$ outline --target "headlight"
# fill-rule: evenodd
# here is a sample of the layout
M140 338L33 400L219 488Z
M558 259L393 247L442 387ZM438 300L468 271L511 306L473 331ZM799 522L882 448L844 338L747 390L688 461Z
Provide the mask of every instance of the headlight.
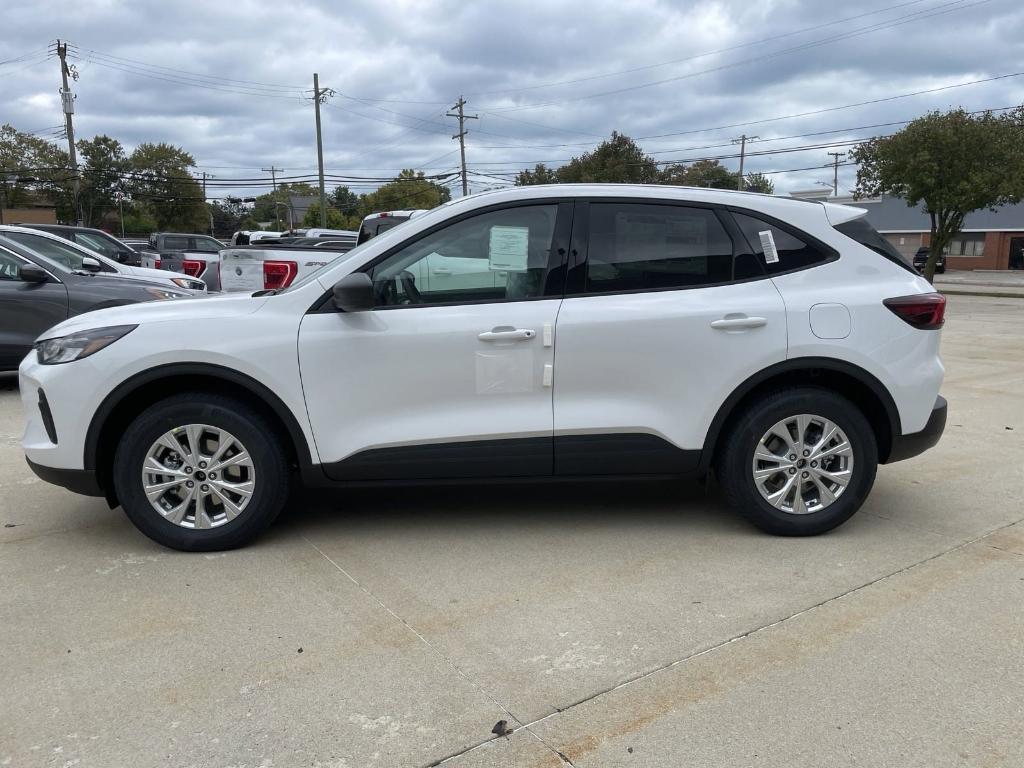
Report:
M65 363L85 358L101 350L135 329L138 325L123 325L84 331L61 337L42 340L35 344L38 362L44 365L51 365Z
M186 297L188 294L181 293L170 290L166 290L157 288L146 288L146 291L157 300L164 300L182 298Z
M179 286L179 287L194 290L204 290L204 283L186 278L171 278L173 283Z

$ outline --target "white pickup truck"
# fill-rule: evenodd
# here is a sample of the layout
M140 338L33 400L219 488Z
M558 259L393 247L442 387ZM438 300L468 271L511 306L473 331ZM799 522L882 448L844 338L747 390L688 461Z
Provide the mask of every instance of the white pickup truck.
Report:
M339 242L328 236L329 230L309 230L323 237L324 243L311 246L306 245L310 238L303 238L303 245L253 243L249 245L236 245L221 250L220 287L223 292L251 292L286 288L294 282L346 253L354 246L354 242ZM364 219L358 235L358 242L362 243L379 233L396 226L423 212L419 209L374 213ZM436 280L456 276L462 271L458 265L440 264L429 266L424 264ZM416 275L419 285L427 285L429 275Z

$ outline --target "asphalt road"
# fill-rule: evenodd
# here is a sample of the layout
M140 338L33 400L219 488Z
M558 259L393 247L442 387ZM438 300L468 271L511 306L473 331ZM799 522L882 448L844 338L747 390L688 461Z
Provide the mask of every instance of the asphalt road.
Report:
M35 480L18 449L22 419L14 381L0 381L0 766L188 766L248 768L400 766L702 766L1021 766L1024 756L1024 300L953 296L943 343L951 417L942 443L923 457L880 469L874 492L861 512L840 530L811 540L762 536L727 512L717 492L696 487L621 485L374 491L296 506L255 546L231 553L186 555L158 548L100 501L75 496ZM490 734L498 719L515 729L507 738Z

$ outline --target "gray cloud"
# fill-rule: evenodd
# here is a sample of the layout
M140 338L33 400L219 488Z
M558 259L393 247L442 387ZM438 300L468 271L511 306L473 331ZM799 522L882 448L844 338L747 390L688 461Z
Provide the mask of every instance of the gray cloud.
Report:
M443 114L461 92L481 119L470 123L468 157L475 171L500 175L538 161L557 162L585 150L614 129L636 137L683 132L811 111L1019 71L1024 60L1024 8L1015 0L883 0L844 6L808 0L662 2L624 3L616 1L519 3L397 2L199 2L9 1L5 7L0 62L40 49L59 36L77 45L77 133L113 135L130 147L142 141L168 141L185 147L217 180L263 175L257 170L275 163L289 175L310 174L316 166L312 107L307 98L314 70L337 94L323 111L326 164L332 172L354 176L384 177L408 166L439 172L455 168L454 121ZM731 153L728 147L669 152L723 143L743 131L767 139L909 119L929 109L962 105L970 110L1024 103L1024 76L924 95L742 128L703 131L640 141L661 160ZM60 124L58 63L38 57L0 66L0 121L33 131ZM825 149L750 157L747 168L769 172L827 163ZM753 151L862 138L888 127L750 145ZM825 169L775 175L780 190L806 188L831 176ZM914 14L908 23L811 45ZM210 194L252 194L262 189L216 186ZM843 168L840 186L852 186L853 169ZM579 100L579 96L631 88L611 95ZM733 49L680 62L689 56L729 48ZM671 78L671 82L639 88L634 86ZM577 78L583 82L534 88ZM839 25L829 22L869 13Z

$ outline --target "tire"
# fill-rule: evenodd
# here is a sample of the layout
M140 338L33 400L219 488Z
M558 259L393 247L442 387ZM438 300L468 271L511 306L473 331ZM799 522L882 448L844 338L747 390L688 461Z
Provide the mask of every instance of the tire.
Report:
M877 470L878 452L875 435L865 416L852 402L832 391L815 387L797 387L772 392L746 407L732 422L715 462L716 475L730 506L760 529L771 534L787 536L809 536L829 531L847 520L860 508L872 487ZM799 431L798 417L809 414L813 419L804 421L807 439L793 454L775 430L781 422L790 438ZM815 457L814 446L820 439L826 420L839 429L821 450L827 455L815 462L815 470L809 464ZM757 457L783 453L778 462ZM765 498L774 490L776 504ZM802 450L810 450L811 456L805 458ZM755 478L755 468L761 477L760 483ZM762 437L770 437L762 447ZM798 455L795 463L788 457ZM790 491L784 490L791 480ZM839 479L847 481L840 487Z
M182 393L153 404L128 426L114 456L114 489L127 516L144 535L167 547L184 551L212 551L232 549L248 544L270 525L287 502L291 475L285 447L274 426L252 408L232 398L203 392ZM151 504L144 483L158 492L161 485L173 485ZM200 451L196 457L189 450L194 436ZM223 444L225 460L212 461ZM168 435L181 450L173 451L167 441ZM159 512L154 503L170 511ZM152 472L154 465L166 471ZM199 462L208 465L200 472ZM196 512L200 503L204 512Z

